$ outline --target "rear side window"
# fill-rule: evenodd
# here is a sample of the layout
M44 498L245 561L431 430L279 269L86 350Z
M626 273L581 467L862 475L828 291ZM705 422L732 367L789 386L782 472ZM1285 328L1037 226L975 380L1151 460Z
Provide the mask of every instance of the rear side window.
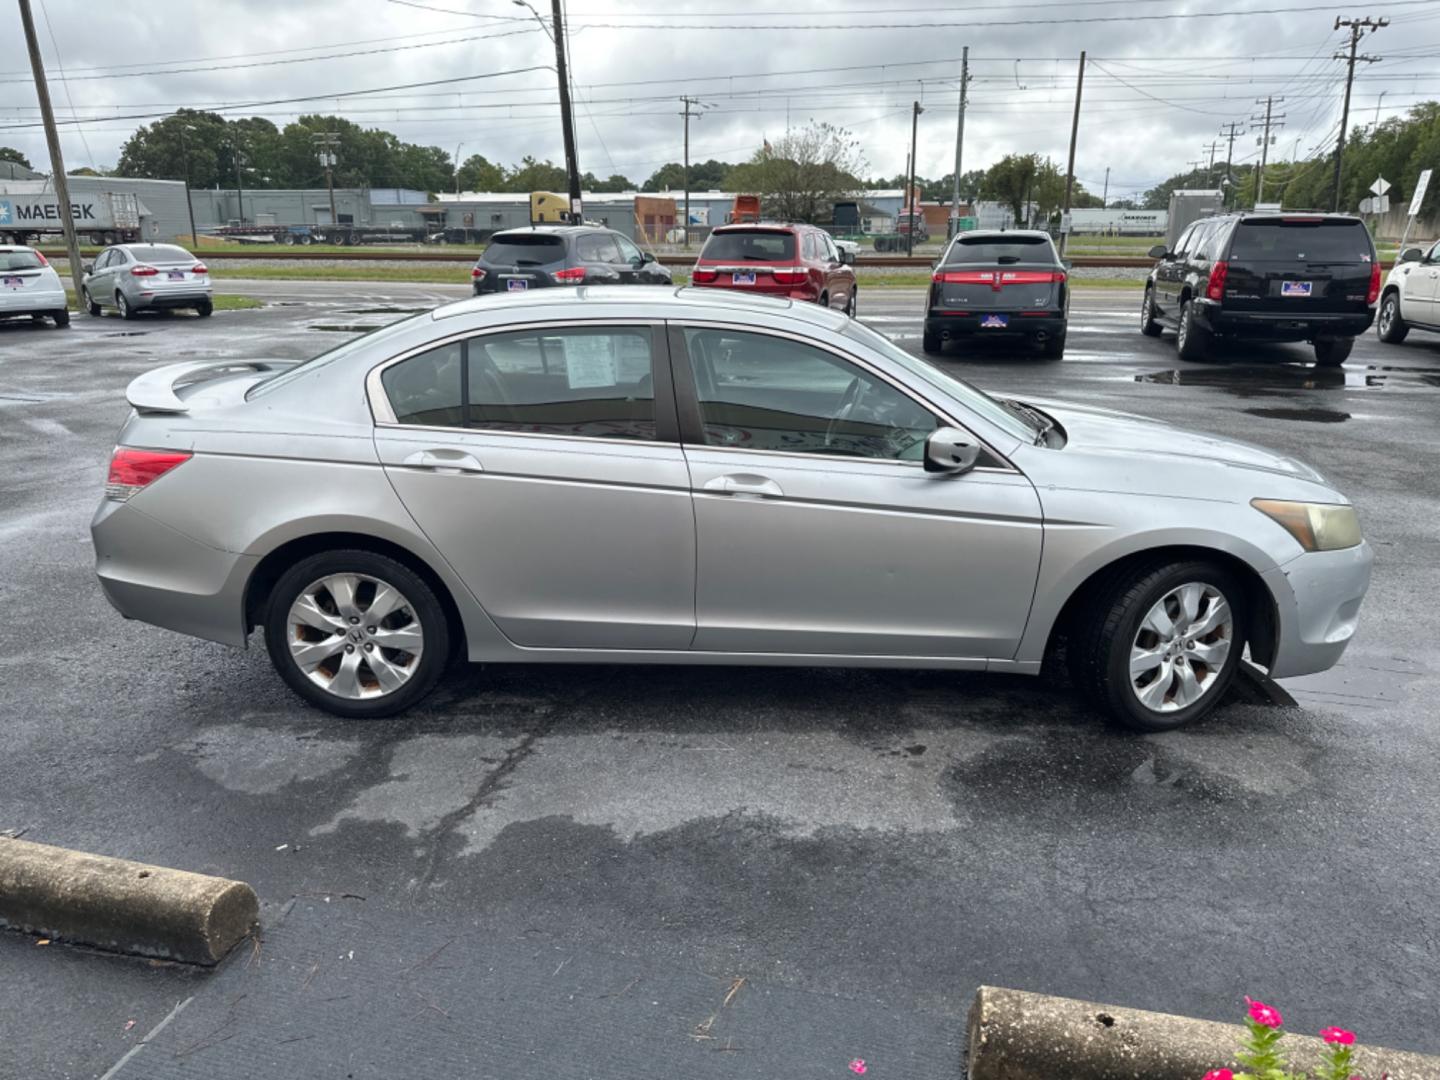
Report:
M959 238L950 248L946 257L945 265L969 265L973 264L1002 265L1024 262L1054 264L1057 260L1049 237L1009 236L990 238Z
M381 380L398 422L404 424L453 427L463 426L462 366L463 360L461 343L452 343L414 356L381 372Z
M483 261L495 264L523 266L538 266L562 260L564 256L564 241L562 237L550 234L502 234L494 237L482 256Z
M701 253L701 258L712 260L733 261L793 261L796 254L795 236L791 233L772 230L744 230L713 233L707 241Z
M1348 219L1288 220L1276 218L1241 222L1235 230L1229 257L1230 261L1333 262L1369 263L1374 255L1368 232L1360 221Z
M0 251L0 271L13 271L34 269L43 266L38 255L32 251Z

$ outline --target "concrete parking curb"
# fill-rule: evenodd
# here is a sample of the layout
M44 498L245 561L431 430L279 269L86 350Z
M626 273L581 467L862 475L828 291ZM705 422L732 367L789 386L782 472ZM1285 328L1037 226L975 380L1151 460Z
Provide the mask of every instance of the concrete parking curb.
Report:
M968 1080L1182 1080L1197 1080L1210 1070L1236 1066L1231 1056L1245 1030L1239 1026L982 985L968 1016ZM1357 1045L1352 1071L1367 1077L1387 1076L1389 1080L1440 1080L1440 1058ZM1326 1048L1318 1037L1287 1035L1283 1042L1297 1070L1316 1069Z
M0 836L0 926L121 952L203 965L214 965L250 932L258 920L258 899L248 884L230 880L8 838Z

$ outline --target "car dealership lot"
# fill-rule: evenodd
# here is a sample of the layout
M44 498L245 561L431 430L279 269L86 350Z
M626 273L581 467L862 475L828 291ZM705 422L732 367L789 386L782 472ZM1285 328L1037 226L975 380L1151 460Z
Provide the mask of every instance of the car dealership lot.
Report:
M1031 680L924 672L599 667L463 669L409 717L349 724L303 708L272 673L260 648L241 653L119 620L94 584L88 530L130 377L185 358L303 357L469 288L226 282L276 306L210 318L75 319L70 330L0 325L0 600L0 710L9 736L0 767L0 829L28 829L27 838L248 879L267 903L265 941L212 977L0 938L1 1036L26 1075L100 1076L184 999L195 998L116 1077L185 1075L224 1062L223 1075L309 1074L342 1062L355 1077L396 1075L413 1056L511 1075L831 1076L859 1056L880 1076L952 1076L968 996L981 981L1224 1018L1244 991L1289 1002L1297 1023L1345 1022L1367 1041L1439 1052L1431 1002L1440 991L1436 750L1440 572L1440 338L1385 347L1366 335L1341 371L1315 371L1304 346L1249 347L1237 365L1181 365L1172 340L1139 335L1137 290L1078 294L1063 362L987 349L945 357L985 389L1115 407L1265 444L1315 464L1355 500L1378 559L1358 638L1335 671L1286 684L1299 707L1235 703L1196 729L1146 738L1115 734L1068 692ZM923 292L864 288L860 317L919 354Z

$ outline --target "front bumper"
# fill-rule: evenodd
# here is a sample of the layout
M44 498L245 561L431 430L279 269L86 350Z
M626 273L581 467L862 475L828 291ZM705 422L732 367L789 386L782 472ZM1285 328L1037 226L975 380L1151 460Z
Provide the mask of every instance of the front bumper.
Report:
M107 600L122 616L189 635L232 645L243 645L246 638L244 619L244 587L259 558L222 551L194 540L125 503L103 499L95 514L91 526L98 580Z
M954 338L969 336L984 338L1029 338L1033 339L1062 337L1066 335L1067 320L1064 314L1058 311L1044 315L1027 316L1017 312L995 312L1006 317L1007 325L1001 328L983 326L985 317L992 313L981 311L956 311L948 309L930 309L927 313L924 331Z
M1254 312L1227 310L1221 304L1207 300L1197 300L1197 314L1202 327L1217 335L1242 339L1282 341L1311 341L1317 339L1356 337L1366 332L1373 323L1375 315L1373 308L1361 313L1330 314L1295 312Z
M1371 547L1364 541L1356 547L1338 551L1305 553L1263 575L1275 601L1278 620L1278 647L1269 675L1278 678L1303 675L1325 670L1337 663L1355 633L1360 606L1368 588L1374 556Z

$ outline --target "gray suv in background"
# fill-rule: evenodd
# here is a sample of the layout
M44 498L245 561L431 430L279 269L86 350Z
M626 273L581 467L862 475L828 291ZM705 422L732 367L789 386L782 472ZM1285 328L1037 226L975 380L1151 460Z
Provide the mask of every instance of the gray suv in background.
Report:
M621 233L599 226L539 226L496 233L471 272L474 295L499 292L520 292L542 287L590 284L672 284L671 271Z
M107 306L115 308L122 317L128 319L145 310L194 309L200 317L208 317L213 311L212 289L206 266L186 250L176 245L147 243L136 243L112 246L102 251L93 264L85 265L81 301L90 315L99 316Z

